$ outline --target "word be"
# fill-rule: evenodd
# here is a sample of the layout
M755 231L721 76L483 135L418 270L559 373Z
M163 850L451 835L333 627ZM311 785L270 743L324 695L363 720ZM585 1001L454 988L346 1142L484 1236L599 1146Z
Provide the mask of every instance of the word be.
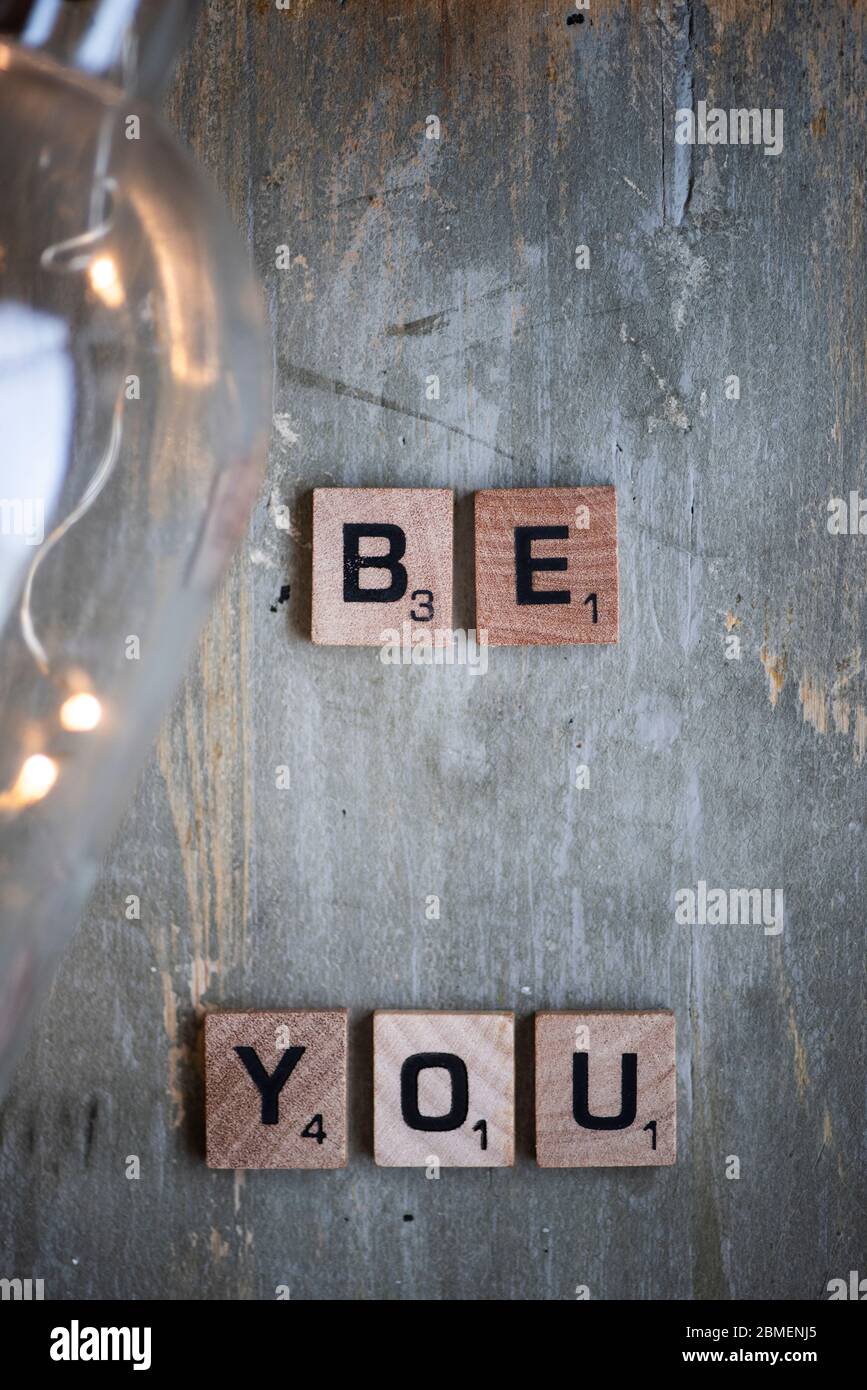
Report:
M214 1168L340 1168L346 1164L347 1012L336 1010L208 1014L205 1020L205 1062L207 1161ZM434 1177L442 1167L508 1167L514 1163L514 1015L510 1012L441 1012L377 1011L373 1024L374 1078L374 1154L379 1166L422 1167ZM541 1167L664 1166L676 1160L675 1018L670 1011L637 1012L539 1013L536 1018L536 1157Z
M679 145L733 145L764 144L764 155L779 156L783 149L783 111L779 108L745 109L733 108L728 111L713 107L708 112L707 101L699 100L696 114L690 108L678 108L675 113L675 143Z
M479 492L475 497L476 627L492 645L518 645L617 642L619 623L617 557L616 493L613 487L492 490ZM453 493L446 489L315 489L313 508L313 577L312 636L315 643L335 645L380 645L408 626L411 644L417 632L426 632L425 647L443 645L435 634L452 631Z

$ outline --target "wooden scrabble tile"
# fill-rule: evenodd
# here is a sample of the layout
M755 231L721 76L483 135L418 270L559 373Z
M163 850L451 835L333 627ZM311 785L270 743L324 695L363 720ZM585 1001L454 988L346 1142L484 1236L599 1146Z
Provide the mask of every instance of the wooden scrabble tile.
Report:
M669 1011L634 1012L538 1013L535 1020L536 1162L543 1167L652 1166L673 1164L676 1160L676 1078L675 1015Z
M452 629L453 495L450 489L396 488L329 488L313 490L313 573L312 636L314 643L336 645L380 645L387 630L412 633L419 629L432 634Z
M442 1167L506 1167L514 1162L514 1014L507 1012L478 1012L377 1011L374 1016L374 1142L376 1163L383 1166L427 1166L435 1157Z
M215 1168L337 1168L345 1166L347 1150L346 1092L347 1074L347 1010L312 1011L212 1012L205 1017L205 1065L207 1164Z
M493 489L475 493L476 599L476 629L487 631L489 645L617 643L619 630L616 495L614 487Z

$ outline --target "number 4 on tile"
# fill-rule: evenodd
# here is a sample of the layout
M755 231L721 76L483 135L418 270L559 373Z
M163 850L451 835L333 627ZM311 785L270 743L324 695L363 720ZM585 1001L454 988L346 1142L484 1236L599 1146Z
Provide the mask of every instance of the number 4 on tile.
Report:
M346 1095L347 1071L347 1010L264 1012L218 1012L205 1015L205 1066L207 1165L217 1168L337 1168L345 1166L347 1150Z

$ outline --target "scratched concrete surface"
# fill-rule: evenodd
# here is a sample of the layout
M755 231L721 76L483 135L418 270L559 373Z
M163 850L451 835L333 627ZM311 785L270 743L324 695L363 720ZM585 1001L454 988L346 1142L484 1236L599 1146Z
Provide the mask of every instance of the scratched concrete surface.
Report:
M577 25L567 4L300 0L290 8L211 2L171 95L170 116L223 189L264 279L275 333L275 423L268 484L190 673L114 843L98 888L4 1110L0 1169L2 1273L45 1278L48 1296L270 1299L281 1284L297 1299L569 1299L583 1283L594 1298L824 1298L828 1279L865 1271L865 971L863 894L867 704L864 658L865 538L827 534L827 499L866 487L864 452L864 6L842 3L599 4ZM620 509L621 640L618 649L496 649L486 671L387 668L371 650L314 649L309 641L310 489L317 484L453 486L457 491L456 625L472 624L471 493L476 487L614 482ZM199 1021L205 1008L333 1004L352 1008L352 1163L342 1174L208 1172L203 1163ZM514 1172L377 1170L370 1154L371 1011L376 1006L514 1008L519 1015L518 1162ZM537 1171L532 1156L530 1016L537 1007L673 1007L679 1030L679 1164L664 1170ZM700 101L784 110L783 155L751 147L676 147L674 109ZM702 880L713 886L783 888L785 930L676 925L675 893ZM141 922L123 916L128 893L141 895ZM740 637L741 659L725 659L725 636ZM429 894L441 897L440 922L424 917ZM590 247L590 269L575 269L576 245ZM576 765L590 767L590 788L574 788ZM424 138L429 114L442 121L439 141ZM129 1154L141 1158L140 1180L124 1177ZM275 269L277 246L289 245L291 267ZM277 766L290 768L290 790L275 788Z

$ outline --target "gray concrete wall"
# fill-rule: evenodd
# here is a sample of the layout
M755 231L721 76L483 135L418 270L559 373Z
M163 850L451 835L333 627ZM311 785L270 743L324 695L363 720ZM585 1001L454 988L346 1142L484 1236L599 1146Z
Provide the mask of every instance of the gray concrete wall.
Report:
M865 1267L864 1138L865 988L862 883L867 697L863 667L866 538L827 534L827 499L866 487L864 459L864 8L843 3L599 4L570 26L566 4L306 0L284 13L262 4L208 3L171 97L171 117L223 189L262 273L275 332L275 425L267 486L191 669L107 859L101 881L2 1114L2 1273L45 1278L48 1296L270 1299L282 1283L298 1298L568 1299L584 1283L594 1298L823 1298L828 1280ZM620 518L621 641L617 649L496 649L486 671L385 668L372 650L318 649L309 644L310 488L320 484L450 485L457 490L456 625L472 625L472 490L551 483L616 483ZM204 1166L199 1021L206 1008L347 1004L352 1011L351 1164L341 1174L209 1172ZM514 1008L518 1014L518 1162L514 1171L424 1173L375 1168L370 1151L370 1012L377 1006ZM679 1025L679 1164L663 1170L537 1171L532 1157L532 1011L567 1006L673 1007ZM674 145L674 109L699 101L784 110L784 150ZM676 925L675 892L702 879L713 886L783 888L785 931ZM141 922L124 920L126 894L141 894ZM141 1180L124 1178L128 1154L141 1156ZM273 267L278 244L292 248L291 269ZM424 139L428 114L440 116L441 140ZM425 400L428 374L441 376L440 400ZM429 894L441 897L440 922L424 917ZM726 635L740 637L741 659L725 659ZM291 789L275 789L276 766L290 767ZM575 269L576 245L590 247L590 269ZM590 788L574 788L577 764L590 767ZM728 1155L740 1157L740 1180L725 1177Z

